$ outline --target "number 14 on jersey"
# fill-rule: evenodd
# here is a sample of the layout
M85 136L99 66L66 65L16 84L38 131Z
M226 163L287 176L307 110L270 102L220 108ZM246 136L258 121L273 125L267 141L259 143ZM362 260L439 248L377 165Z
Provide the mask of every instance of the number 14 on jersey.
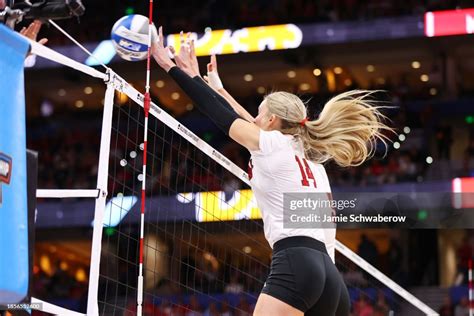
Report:
M310 186L310 183L308 179L312 180L312 184L315 188L317 187L315 178L313 173L306 159L305 158L301 158L295 155L295 159L298 164L302 177L302 178L301 182L303 186Z

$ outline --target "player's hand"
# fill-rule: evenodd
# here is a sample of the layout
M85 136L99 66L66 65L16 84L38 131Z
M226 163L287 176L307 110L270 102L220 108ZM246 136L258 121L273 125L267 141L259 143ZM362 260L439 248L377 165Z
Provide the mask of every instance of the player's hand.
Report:
M152 46L152 54L155 60L161 68L163 68L167 73L172 67L176 66L169 56L169 49L164 47L164 38L163 33L161 25L159 28L159 32L158 36L159 40L153 43Z
M169 47L174 56L177 66L191 77L200 76L197 60L195 53L194 42L190 37L190 33L187 34L186 38L184 37L183 32L180 32L180 50L179 54L176 54L174 47Z
M43 23L39 20L34 20L30 25L29 23L28 27L24 27L20 30L20 34L34 41L37 41L37 36L41 28L42 24ZM49 39L45 38L43 38L38 41L38 43L43 45L47 43Z
M207 64L207 71L209 72L213 72L218 73L217 60L216 55L212 54L210 59L210 63Z
M189 54L192 70L200 76L199 66L195 50L195 43L194 39L190 39L189 44ZM188 38L190 38L190 33L188 33Z
M211 58L210 63L207 64L207 76L204 76L204 78L209 85L216 91L223 89L223 85L220 79L218 72L217 64L216 55L212 55Z

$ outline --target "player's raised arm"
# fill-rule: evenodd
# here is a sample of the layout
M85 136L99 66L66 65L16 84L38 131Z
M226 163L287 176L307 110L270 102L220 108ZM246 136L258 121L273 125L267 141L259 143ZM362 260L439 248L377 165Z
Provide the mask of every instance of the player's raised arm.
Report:
M254 117L247 112L244 107L239 104L224 88L218 74L216 56L212 54L210 62L207 66L207 76L203 76L207 80L207 85L202 79L200 75L198 63L195 49L194 40L190 40L189 32L185 39L182 31L180 34L181 49L178 55L172 46L168 47L175 58L177 66L187 73L191 77L199 83L206 87L208 85L213 89L209 91L218 98L224 106L230 105L233 110L242 118L252 123L254 122ZM223 102L222 98L226 100L228 102Z
M165 48L164 45L164 38L162 30L162 26L159 29L159 39L158 41L153 43L152 46L152 54L155 60L161 68L167 72L169 72L172 67L176 66L176 65L172 60L169 55L169 49Z
M161 67L170 74L170 75L183 90L194 102L199 110L205 114L223 131L240 144L251 150L258 150L260 130L255 124L243 120L222 97L218 97L214 91L204 83L200 83L202 80L188 61L190 55L186 56L185 50L182 54L177 55L177 63L182 65L183 69L176 66L169 56L168 49L164 47L164 38L161 26L159 32L159 41L154 43L153 48L153 56L159 65Z
M228 93L224 87L220 78L218 72L216 55L212 55L211 58L210 63L207 64L207 75L205 78L209 85L223 97L227 100L234 110L243 118L250 122L254 122L255 118L237 101L233 98L231 94Z

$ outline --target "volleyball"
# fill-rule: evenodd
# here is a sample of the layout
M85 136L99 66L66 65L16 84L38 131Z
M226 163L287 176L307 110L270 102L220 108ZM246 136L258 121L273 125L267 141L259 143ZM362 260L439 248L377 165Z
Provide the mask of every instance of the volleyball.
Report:
M125 16L118 20L114 25L111 32L111 36L113 44L118 55L122 58L128 61L138 61L146 59L148 46L148 33L149 21L147 17L137 14ZM157 39L157 33L156 28L153 24L152 33L153 40Z

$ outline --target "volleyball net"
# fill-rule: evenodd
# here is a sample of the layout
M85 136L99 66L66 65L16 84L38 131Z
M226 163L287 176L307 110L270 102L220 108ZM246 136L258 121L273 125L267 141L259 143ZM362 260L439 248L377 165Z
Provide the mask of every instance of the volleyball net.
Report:
M176 314L199 310L225 310L243 315L250 314L267 275L270 261L270 250L264 238L260 214L249 186L247 173L241 169L244 163L231 160L188 129L156 104L151 105L148 127L144 126L143 95L125 80L108 68L102 72L77 62L37 43L30 42L33 53L101 80L106 84L97 176L97 187L80 190L38 190L37 197L50 198L81 197L95 199L95 205L86 315L136 315L138 301L143 301L143 315L152 315L158 312ZM437 315L434 311L341 243L336 244L339 253L337 265L343 271L358 270L368 282L361 284L348 280L353 297L366 296L373 300L375 293L383 293L388 299L391 310L402 310L402 304L410 304L426 315ZM31 302L40 303L42 312L64 315L82 315L33 297ZM145 237L143 252L143 283L139 279L140 235L142 230ZM142 183L146 180L144 226L140 225L140 210ZM148 135L147 166L145 176L142 170L144 154L143 135L146 127ZM129 98L127 102L117 102L125 97Z

